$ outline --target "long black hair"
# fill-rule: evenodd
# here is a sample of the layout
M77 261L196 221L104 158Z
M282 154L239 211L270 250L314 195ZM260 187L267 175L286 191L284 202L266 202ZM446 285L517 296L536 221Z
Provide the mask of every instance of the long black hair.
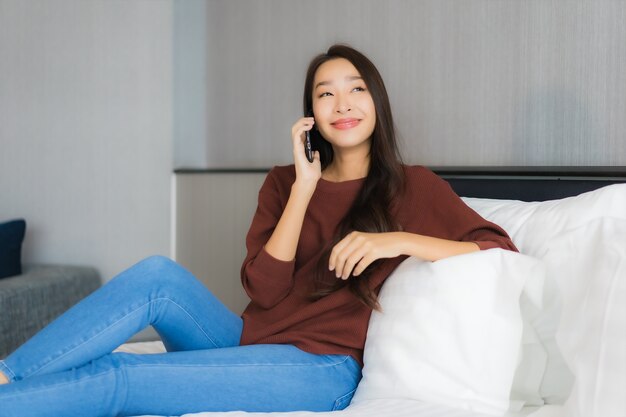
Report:
M328 280L328 264L331 250L335 244L352 231L373 232L387 232L401 230L393 217L391 208L395 197L404 192L404 172L397 144L392 114L387 92L380 74L371 61L361 53L347 45L337 44L330 47L327 52L316 56L309 65L305 82L303 102L305 114L312 114L313 86L316 71L322 64L331 60L343 58L349 61L358 71L371 95L375 106L376 120L371 139L369 171L362 187L347 215L340 222L337 235L326 247L317 267L316 274L316 288L311 295L313 299L318 299L346 286L364 303L371 308L379 309L377 295L369 284L371 273L381 261L372 262L359 277L351 277L347 280ZM322 171L333 161L333 149L331 144L323 138L317 129L311 129L312 148L320 152Z

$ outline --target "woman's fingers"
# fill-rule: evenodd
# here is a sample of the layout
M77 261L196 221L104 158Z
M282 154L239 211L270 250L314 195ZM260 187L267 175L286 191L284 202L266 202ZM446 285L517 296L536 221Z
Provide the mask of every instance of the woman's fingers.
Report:
M395 239L393 233L378 233L352 232L339 242L338 242L332 250L329 259L329 270L334 271L337 278L347 279L350 275L355 276L359 275L372 263L378 259L399 256L396 246L394 243Z
M339 261L339 257L343 252L346 247L350 244L356 235L356 232L351 232L334 246L331 252L329 259L329 271L338 270L343 270L338 266ZM343 267L343 261L340 266ZM342 258L344 260L346 259Z
M314 124L314 119L311 117L303 117L294 124L292 128L292 137L294 144L294 146L298 144L302 144L304 141L304 132L311 130Z
M298 119L292 127L292 141L295 169L296 167L296 176L298 181L302 181L307 184L313 184L317 182L321 176L321 166L319 154L318 152L314 152L314 157L312 163L307 159L304 146L305 136L304 132L311 130L314 124L314 119L311 117L305 117Z
M335 277L346 280L351 274L357 276L355 268L358 263L360 273L371 263L369 254L371 253L372 245L368 238L368 234L356 232L352 232L343 239L332 249L329 261L329 269L335 271Z
M371 254L366 254L366 255L362 257L358 263L357 263L352 271L352 275L355 276L359 276L370 264L376 260L374 256Z
M343 251L345 253L339 255L338 260L338 265L335 271L336 278L347 279L351 274L353 269L357 262L359 262L363 256L362 248L354 247L354 245L351 245ZM352 250L353 251L347 254L348 250Z
M346 261L345 261L341 275L336 277L344 280L348 279L351 275L356 276L360 274L360 272L357 273L357 269L364 270L370 262L366 262L369 257L366 248L360 247L347 257Z

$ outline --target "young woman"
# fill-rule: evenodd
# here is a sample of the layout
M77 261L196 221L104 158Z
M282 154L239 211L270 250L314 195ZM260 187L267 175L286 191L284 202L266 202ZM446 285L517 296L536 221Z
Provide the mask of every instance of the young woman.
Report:
M241 318L226 309L205 287L180 266L164 257L151 257L123 272L56 320L0 363L0 416L107 416L153 414L176 415L192 412L242 410L248 411L335 410L347 407L360 379L366 331L372 309L378 308L377 295L388 274L407 256L433 260L494 247L516 250L506 233L468 208L443 181L424 167L403 165L398 154L390 107L383 81L371 61L348 46L336 45L312 60L305 80L304 115L292 126L293 165L273 168L259 192L258 207L246 240L248 252L242 267L241 280L251 301ZM148 355L111 353L120 343L150 324L161 335L168 353ZM305 131L310 133L315 152L311 163L304 154Z

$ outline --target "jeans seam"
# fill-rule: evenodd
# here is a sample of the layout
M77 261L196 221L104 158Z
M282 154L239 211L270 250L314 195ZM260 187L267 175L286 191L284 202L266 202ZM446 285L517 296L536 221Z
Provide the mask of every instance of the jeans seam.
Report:
M114 322L105 327L106 328L96 334L71 348L71 349L64 352L55 358L47 362L41 366L35 371L29 374L28 369L23 377L36 375L49 366L92 340L127 317L135 313L146 306L151 304L156 301L163 300L170 301L188 315L212 344L216 347L219 347L211 337L201 328L196 320L179 304L168 298L160 297L149 301L141 305L124 315Z
M43 391L55 389L68 385L77 383L73 380L71 381L62 382L46 386L37 387L38 392ZM85 377L81 378L81 382L87 380L106 375L110 373L114 373L117 369L110 369L103 372L85 376ZM20 391L16 391L8 394L2 394L5 395L12 396L27 395L31 394L28 392Z
M124 392L124 396L123 401L120 402L120 406L119 410L126 410L129 395L128 394L129 389L128 376L126 370L124 366L119 366L118 364L117 369L118 372L119 370L120 378L123 379L123 383L125 388L123 391Z
M235 365L231 364L215 364L217 365L207 364L179 365L173 364L140 364L136 365L130 364L126 364L118 369L136 367L214 367L227 367L264 366L283 366L287 367L296 366L312 366L312 363L278 364L266 363L258 364L239 364ZM343 360L330 364L314 364L315 367L327 367L338 366L346 362L350 356L345 356ZM103 372L87 376L85 379L89 379L117 371L116 369L112 369ZM52 388L73 383L76 381L68 381L70 382L55 384Z
M0 371L2 371L9 380L11 382L15 381L16 376L15 376L14 372L10 369L4 360L0 360Z
M352 390L336 399L333 406L333 410L331 411L335 411L339 409L337 408L342 405L344 402L345 398L349 396L352 397L356 391L357 388L352 389Z
M190 365L182 364L169 364L165 363L161 364L127 364L123 366L128 367L171 367L175 368L184 367L208 367L212 368L217 367L251 367L255 366L260 367L291 367L295 366L312 367L330 367L339 366L346 362L350 356L347 356L341 361L328 364L314 364L306 362L300 363L282 363L278 364L274 363L255 363L243 364L245 363L237 364L188 364Z
M173 300L169 298L160 297L154 300L151 300L151 302L161 300L165 300L170 302L181 309L193 322L202 333L203 333L210 343L212 343L215 348L219 348L220 347L214 340L210 335L208 335L200 325L196 319L184 308L179 304Z

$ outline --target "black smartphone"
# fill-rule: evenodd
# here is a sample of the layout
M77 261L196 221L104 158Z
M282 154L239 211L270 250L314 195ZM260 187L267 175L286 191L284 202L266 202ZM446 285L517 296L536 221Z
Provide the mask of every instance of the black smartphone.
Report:
M304 148L307 159L311 164L313 161L313 152L311 143L310 130L307 130L305 133L306 138L305 139ZM309 111L306 116L307 117L312 117L313 115L312 111Z

